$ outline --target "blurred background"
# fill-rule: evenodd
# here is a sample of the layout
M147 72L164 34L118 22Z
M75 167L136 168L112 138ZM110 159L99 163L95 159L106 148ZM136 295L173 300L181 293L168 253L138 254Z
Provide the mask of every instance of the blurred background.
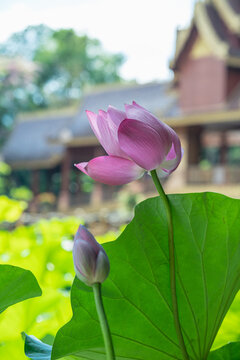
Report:
M85 223L101 242L114 240L132 217L134 205L148 196L156 195L148 174L140 180L122 187L111 187L96 183L74 168L73 164L104 154L88 123L85 110L106 110L109 104L123 110L123 103L138 102L175 129L182 141L184 156L179 168L166 180L164 186L167 192L217 191L240 199L240 0L207 0L203 1L183 0L158 1L116 0L40 0L2 0L0 4L0 237L0 262L21 266L33 271L43 289L43 298L30 300L7 310L0 318L0 358L24 359L21 331L25 331L51 343L57 329L71 318L69 291L74 275L71 254L73 236L80 222ZM240 302L238 295L223 325L214 346L240 338L239 330Z

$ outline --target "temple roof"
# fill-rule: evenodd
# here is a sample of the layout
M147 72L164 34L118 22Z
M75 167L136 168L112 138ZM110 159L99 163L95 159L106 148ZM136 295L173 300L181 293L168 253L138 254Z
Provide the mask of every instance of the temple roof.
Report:
M240 38L239 40L240 32L240 5L239 0L206 0L197 2L195 6L193 18L189 28L178 32L175 56L170 65L173 70L177 70L182 57L190 42L196 32L198 33L213 53L216 56L224 60L229 66L240 67Z
M46 115L23 118L18 121L3 149L3 159L14 168L32 169L51 168L59 164L62 160L67 146L89 146L98 144L98 141L94 135L88 121L85 110L89 109L95 113L100 109L106 110L109 104L123 110L123 103L130 103L134 100L143 106L174 128L189 126L219 123L239 123L240 119L240 112L239 108L240 100L240 87L237 87L235 91L221 110L188 114L181 113L179 105L178 96L172 88L172 82L170 82L120 87L115 89L99 90L93 93L86 94L78 111L54 112Z
M100 109L107 109L109 104L123 110L123 103L130 103L134 100L152 112L158 115L169 114L176 115L178 107L176 105L176 94L172 91L170 82L139 85L127 85L109 89L104 88L85 95L78 110L66 112L56 112L37 115L32 114L32 118L26 117L19 119L10 136L3 148L3 159L14 168L32 168L30 169L50 168L60 163L63 157L66 146L81 146L98 144L98 141L93 133L88 121L85 111L88 109L96 113Z
M89 141L94 136L89 124L85 111L90 110L97 113L99 109L106 110L110 104L115 107L121 110L124 110L124 103L132 103L133 100L140 104L151 112L160 116L169 112L172 108L176 101L176 95L171 88L171 82L163 82L161 83L154 83L142 85L133 85L98 91L85 95L82 102L79 112L75 117L71 125L66 128L72 133L68 143L73 145L79 145L84 144L85 139Z
M48 141L48 137L58 132L72 121L72 116L63 116L59 115L57 116L50 116L42 118L33 118L17 122L9 138L3 148L2 156L6 162L10 164L14 168L30 168L34 169L45 168L51 168L61 162L64 151L64 146L60 144L50 144Z
M229 28L233 33L240 34L240 4L239 0L212 0L216 9L217 9L220 15Z
M173 127L204 125L211 123L240 123L240 87L238 85L222 105L215 109L192 113L184 114L180 111L178 96L171 82L143 84L126 84L115 87L104 87L85 94L78 109L66 113L61 110L52 114L46 113L39 117L33 114L31 119L25 117L22 121L18 121L3 149L3 156L5 161L15 168L50 168L61 162L67 146L74 147L97 145L98 141L94 135L88 121L85 110L90 110L96 113L99 109L106 110L110 104L116 108L124 110L124 103L130 103L134 100ZM196 2L192 23L188 29L178 30L175 56L171 64L172 69L177 73L182 59L195 41L195 51L202 51L205 56L210 54L225 61L226 66L240 67L240 0L206 0Z

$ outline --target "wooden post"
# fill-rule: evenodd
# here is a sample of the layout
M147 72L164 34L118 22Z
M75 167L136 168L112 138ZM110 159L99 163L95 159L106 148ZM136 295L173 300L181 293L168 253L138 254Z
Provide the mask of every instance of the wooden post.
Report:
M201 136L202 128L199 126L195 126L188 129L188 150L189 148L188 155L188 164L191 165L198 165L199 161L200 161L201 143Z
M31 187L33 194L33 199L29 207L31 212L37 212L37 196L39 193L39 179L40 171L38 170L32 170L31 177Z
M220 154L220 164L224 166L225 164L226 166L227 160L227 140L226 131L223 130L221 133L221 137Z
M60 211L64 211L68 210L70 204L69 189L69 184L71 165L71 152L69 148L67 148L63 159L61 171L61 188L59 196L58 205L58 210Z
M97 206L101 205L101 204L103 200L103 186L101 183L95 182L94 185L91 195L91 197L90 202L92 206ZM96 157L104 155L104 152L102 148L97 147L94 151L94 157Z
M166 191L169 192L179 191L181 189L185 186L186 186L188 178L189 159L188 154L189 150L188 137L188 128L181 128L176 129L177 134L180 138L182 147L184 151L183 157L179 166L170 176L166 178L166 182L164 185Z
M101 205L103 198L103 185L101 183L95 182L92 193L91 194L91 205L95 207L95 206L99 207L97 206Z
M219 158L219 165L214 167L213 182L217 184L222 184L226 183L226 173L227 153L227 141L226 132L224 129L221 133L220 149L218 150L220 151Z

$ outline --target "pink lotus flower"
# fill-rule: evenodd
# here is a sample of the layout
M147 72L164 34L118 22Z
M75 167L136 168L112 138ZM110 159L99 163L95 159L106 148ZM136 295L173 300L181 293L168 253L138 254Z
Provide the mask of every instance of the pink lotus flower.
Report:
M96 283L102 283L107 277L109 273L110 267L108 257L102 246L98 243L94 237L84 226L80 225L74 239L73 251L73 255L74 265L76 275L81 281L90 286Z
M132 105L125 105L125 113L109 105L107 112L101 110L96 114L90 111L86 112L93 131L108 155L97 157L88 162L84 162L74 165L80 170L91 177L96 181L110 185L122 185L137 179L141 177L145 171L157 170L159 177L164 177L168 175L177 168L181 160L182 154L181 144L178 136L171 128L159 120L148 111L133 101Z

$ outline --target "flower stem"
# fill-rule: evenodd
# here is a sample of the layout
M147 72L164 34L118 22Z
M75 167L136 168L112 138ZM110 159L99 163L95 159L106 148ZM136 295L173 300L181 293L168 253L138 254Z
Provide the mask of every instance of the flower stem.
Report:
M172 213L170 203L168 198L163 189L159 179L157 175L156 170L151 170L151 175L156 188L164 204L166 212L168 228L168 233L169 255L170 279L170 285L171 291L172 303L174 322L175 327L180 347L184 360L189 360L189 356L186 349L180 323L178 308L176 288L176 277L175 260L174 237L173 230Z
M96 307L102 332L105 346L106 354L106 359L109 360L115 360L115 355L110 330L105 312L102 299L101 289L101 285L100 283L96 283L92 285Z

